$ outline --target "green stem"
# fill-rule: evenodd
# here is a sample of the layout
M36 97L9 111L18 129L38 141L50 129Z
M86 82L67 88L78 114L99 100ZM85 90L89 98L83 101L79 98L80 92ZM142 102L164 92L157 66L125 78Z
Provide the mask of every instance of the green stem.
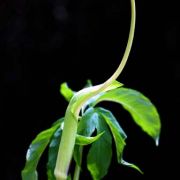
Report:
M121 73L125 66L127 62L129 56L133 41L134 37L135 28L136 14L135 1L133 0L131 0L131 20L130 29L129 36L126 47L125 52L121 61L118 68L117 69L111 77L104 83L104 87L101 88L104 89L102 88L107 87L115 80L116 80Z
M74 171L74 176L73 180L79 180L79 179L81 168L82 159L83 147L81 147L83 146L79 147L80 161L79 164L80 162L79 166L76 162L75 173Z
M72 115L71 109L70 109L74 100L74 98L72 98L68 106L66 113L64 122L64 126L61 140L57 158L55 170L55 174L56 180L66 180L67 178L68 170L72 157L75 141L77 130L78 121L80 110L89 99L101 92L105 89L119 76L123 69L126 64L132 45L133 40L134 36L135 26L135 4L134 0L130 0L131 2L131 20L129 36L127 44L124 55L121 62L119 66L113 75L106 81L103 84L99 85L97 89L92 93L88 96L86 96L76 108ZM77 170L77 179L78 177L78 171L81 172L79 171L81 170Z
M125 66L127 62L129 56L133 41L134 37L135 28L136 14L135 0L130 0L131 4L131 19L129 35L125 51L122 59L118 67L111 77L102 84L98 86L100 87L96 90L96 91L85 98L81 103L77 109L75 113L75 116L78 117L80 111L83 106L88 100L94 96L95 96L101 92L105 89L115 80L116 80L121 73Z
M56 180L66 180L67 178L69 166L71 161L74 148L76 135L78 122L74 116L69 109L69 105L66 111L64 123L63 131L59 149L57 158L56 165L54 173L55 174Z

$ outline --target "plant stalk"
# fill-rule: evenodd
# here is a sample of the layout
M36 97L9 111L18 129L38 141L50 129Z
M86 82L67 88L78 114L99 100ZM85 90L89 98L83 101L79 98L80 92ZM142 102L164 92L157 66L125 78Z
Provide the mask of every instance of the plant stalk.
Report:
M73 180L79 180L81 168L82 159L83 147L81 147L83 146L79 147L80 159L80 163L79 161L80 164L79 165L76 163L74 175Z
M73 152L74 148L78 122L69 109L70 108L67 108L65 116L63 131L59 149L58 152L57 160L56 161L56 165L54 173L56 178L56 180L66 180L68 176L68 171L72 157Z
M121 62L119 66L112 76L106 81L102 84L100 85L98 89L85 98L83 100L76 109L73 115L70 109L69 109L71 106L73 101L70 101L70 103L66 111L62 136L58 153L55 170L55 174L56 180L65 180L67 179L69 166L71 161L74 148L78 122L79 114L81 109L88 100L94 96L95 96L101 92L109 86L113 81L117 79L126 64L131 49L134 36L135 26L136 13L135 10L135 2L134 0L130 0L131 4L131 20L129 36L127 44L124 55ZM77 170L77 178L79 178L78 172L80 174L80 170Z
M117 69L114 73L104 84L105 87L108 87L112 82L118 78L124 68L126 64L131 50L134 37L135 27L136 17L136 13L135 0L130 0L131 2L131 18L130 27L129 36L126 47L125 52L121 61Z
M124 68L126 64L131 50L134 37L135 29L136 15L136 11L135 0L130 0L131 8L131 17L130 28L129 35L125 51L122 59L118 67L111 77L102 84L101 84L99 89L95 92L86 98L84 100L79 106L79 110L78 107L76 113L75 111L75 116L79 117L78 116L80 111L83 106L88 100L94 96L95 96L101 92L109 86L112 82L118 78Z

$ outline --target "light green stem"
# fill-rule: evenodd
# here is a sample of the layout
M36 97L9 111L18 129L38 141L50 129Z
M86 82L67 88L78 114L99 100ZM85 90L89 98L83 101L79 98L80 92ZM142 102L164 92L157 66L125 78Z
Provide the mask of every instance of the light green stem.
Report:
M134 0L130 0L131 2L131 20L129 36L127 44L124 55L121 62L119 66L113 75L106 81L103 84L99 85L99 88L88 96L86 96L76 108L73 114L72 113L70 109L74 99L71 100L66 111L62 136L57 158L55 170L55 174L56 180L65 180L67 179L68 169L71 161L74 148L78 122L79 114L81 109L88 100L101 92L105 89L119 76L123 69L126 64L132 45L133 40L134 36L135 26L135 20L136 16L135 7L135 2Z
M111 77L102 84L101 84L99 89L95 92L86 98L81 103L79 106L79 107L75 113L76 116L78 117L80 110L87 101L94 96L98 94L108 87L114 80L116 80L121 73L125 66L127 62L129 56L133 41L134 37L135 28L136 14L135 2L134 0L130 0L131 2L131 19L129 35L126 47L125 52L121 61L118 67Z
M79 150L80 158L80 162L79 163L81 164L77 165L79 164L76 164L75 169L73 180L79 180L79 178L81 169L80 165L81 167L82 159L83 147L80 147Z
M74 148L78 122L74 116L69 109L70 108L67 108L65 116L63 131L62 136L58 153L55 170L54 175L55 173L56 180L66 180L67 178L68 171Z
M103 87L101 88L107 87L115 80L116 80L121 73L125 66L127 62L129 56L133 41L134 37L135 28L136 14L135 1L133 0L131 0L131 20L130 29L129 36L126 47L124 55L119 65L119 66L112 76L105 82Z

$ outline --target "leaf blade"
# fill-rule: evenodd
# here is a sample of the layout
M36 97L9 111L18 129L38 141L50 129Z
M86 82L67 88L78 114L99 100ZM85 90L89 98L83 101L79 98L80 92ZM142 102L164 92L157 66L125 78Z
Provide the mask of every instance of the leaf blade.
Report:
M86 136L91 136L94 131L95 131L96 125L98 118L98 117L97 113L94 113L94 108L88 108L88 109L84 114L80 120L78 124L78 134Z
M84 146L87 145L91 144L99 139L104 133L103 131L102 133L100 133L95 136L91 137L79 135L77 133L76 138L76 145Z
M34 139L30 145L26 155L26 161L25 166L21 173L22 179L23 180L37 180L38 176L36 169L41 156L43 153L45 149L49 143L52 136L58 127L60 126L60 122L62 119L59 122L59 123L55 123L55 125L50 128L43 131L37 135L35 139Z
M145 174L143 172L137 165L127 162L122 159L120 163L125 166L132 168L136 170L142 174Z
M123 152L125 145L126 145L125 140L127 137L125 133L121 127L120 126L116 119L111 112L103 108L96 108L96 110L104 119L108 125L110 129L114 139L116 147L117 158L118 162L121 162Z
M88 108L81 118L78 124L78 128L77 133L81 135L87 136L91 136L94 132L96 128L96 124L98 117L96 113L94 113L94 109L92 108ZM73 156L73 157L75 161L79 166L80 168L81 164L81 155L82 157L81 153L82 153L80 149L82 149L82 146L76 145L75 146Z
M96 125L97 131L97 133L105 132L102 137L93 143L88 153L87 158L87 165L88 169L90 172L93 179L94 180L98 180L102 178L107 174L109 166L110 166L112 155L112 138L109 130L104 120L99 117L99 118Z
M126 109L131 115L136 124L141 127L143 131L147 133L150 137L151 136L156 142L160 135L161 125L160 118L157 110L150 100L141 93L135 90L121 87L122 88L115 89L107 92L102 95L98 98L94 104L94 105L102 101L112 101L118 103L122 105L124 109Z
M74 94L73 90L69 88L66 82L65 82L61 84L60 87L60 93L66 100L67 101L69 102L73 96Z
M48 153L47 171L48 180L56 180L55 175L54 177L54 172L57 156L60 142L62 133L62 129L58 128L51 139L49 146Z

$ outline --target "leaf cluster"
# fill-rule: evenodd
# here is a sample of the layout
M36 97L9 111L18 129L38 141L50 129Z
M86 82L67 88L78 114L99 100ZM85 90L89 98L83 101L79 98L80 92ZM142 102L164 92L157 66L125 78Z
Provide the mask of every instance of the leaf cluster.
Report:
M125 110L129 112L132 117L132 120L146 133L155 140L156 144L158 144L161 126L159 115L156 108L149 99L139 92L135 90L123 87L121 83L114 81L114 83L103 92L92 98L85 104L81 110L81 116L78 124L78 128L76 136L76 141L73 156L75 162L81 169L83 147L89 145L89 150L87 156L87 167L90 172L92 179L97 180L102 179L108 172L109 167L111 163L113 153L112 148L112 143L115 143L117 160L118 163L135 169L142 173L142 171L134 164L126 162L123 158L123 153L126 143L127 136L120 124L120 123L112 113L112 112L99 106L99 103L103 101L111 101L120 104ZM61 118L54 123L49 129L43 131L37 135L30 145L26 157L26 163L24 168L22 171L22 180L38 180L37 165L45 149L48 148L47 176L49 180L55 180L54 174L54 170L59 146L63 129L64 118ZM74 96L75 92L68 87L67 83L63 83L60 87L60 92L68 102Z

